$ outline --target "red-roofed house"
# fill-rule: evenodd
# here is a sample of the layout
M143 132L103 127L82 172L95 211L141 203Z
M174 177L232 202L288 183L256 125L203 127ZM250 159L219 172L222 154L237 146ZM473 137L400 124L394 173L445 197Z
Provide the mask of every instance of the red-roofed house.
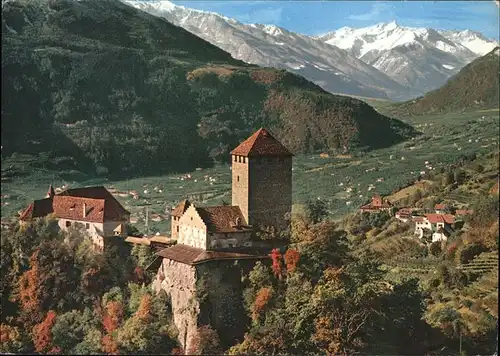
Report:
M63 230L67 230L71 228L83 229L89 236L97 247L102 250L104 247L104 238L115 236L120 236L124 237L126 233L125 225L129 220L130 213L102 186L90 187L70 189L64 191L56 195L50 186L48 197L40 200L36 200L32 203L21 213L20 219L21 223L36 218L43 217L53 213L58 222L59 227Z
M432 235L432 242L437 241L446 240L449 235L452 231L452 225L454 224L455 220L454 216L450 214L426 214L422 217L418 217L414 218L415 226L415 234L422 238L424 234L424 229L430 230L433 234Z
M448 208L448 206L444 204L435 204L434 209L436 214L445 214L445 213Z
M386 211L391 209L392 208L392 204L388 201L383 199L380 195L377 194L372 197L372 201L368 204L361 206L360 209L363 212L382 211Z
M396 218L401 221L406 222L412 219L412 209L410 208L401 208L396 212L395 217Z

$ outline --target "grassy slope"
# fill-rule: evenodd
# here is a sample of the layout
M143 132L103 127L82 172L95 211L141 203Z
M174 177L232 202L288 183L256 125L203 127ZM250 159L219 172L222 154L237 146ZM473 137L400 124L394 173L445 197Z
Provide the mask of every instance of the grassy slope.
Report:
M347 97L330 95L305 79L286 72L248 65L233 59L226 53L167 21L141 12L117 1L103 0L70 1L62 0L38 1L20 0L3 4L2 69L2 128L3 156L19 153L36 154L48 152L42 167L49 169L95 171L103 175L125 176L143 175L182 170L210 164L213 158L225 160L230 149L260 126L268 126L293 152L331 151L386 147L403 140L413 133L412 128L399 121L386 118L361 101Z
M442 87L428 93L424 96L404 103L394 105L391 111L394 116L399 117L464 110L474 110L494 108L498 109L500 97L499 86L499 62L498 47L484 56L477 59L466 66L457 74L453 77Z

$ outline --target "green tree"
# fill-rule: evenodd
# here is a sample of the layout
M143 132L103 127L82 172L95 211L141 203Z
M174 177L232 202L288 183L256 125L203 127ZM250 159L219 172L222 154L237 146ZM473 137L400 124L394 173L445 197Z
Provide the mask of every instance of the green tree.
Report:
M77 310L73 310L57 317L56 321L52 329L53 341L61 350L63 352L67 354L72 354L77 351L75 348L84 341L85 337L89 332L89 331L98 327L98 320L94 314L90 309L86 308L83 312Z
M307 216L310 222L313 224L319 223L321 221L328 215L328 211L326 203L322 200L316 199L318 200L307 200L306 205Z

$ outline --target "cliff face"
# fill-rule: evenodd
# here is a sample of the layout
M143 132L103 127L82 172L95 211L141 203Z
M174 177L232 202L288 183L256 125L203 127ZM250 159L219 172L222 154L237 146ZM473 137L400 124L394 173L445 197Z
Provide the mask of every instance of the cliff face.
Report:
M178 339L184 350L190 350L193 346L193 340L196 336L198 324L198 316L200 311L199 304L196 298L196 268L192 266L167 259L164 259L159 269L155 280L153 283L153 288L157 293L163 289L171 298L173 316L174 322L179 332Z
M193 266L164 258L152 287L157 293L163 290L171 297L172 309L175 324L179 332L178 339L187 354L192 353L196 347L195 343L198 335L198 326L209 325L218 333L222 347L228 347L242 340L246 329L250 322L244 306L242 276L247 274L255 264L255 260L234 260L212 261Z

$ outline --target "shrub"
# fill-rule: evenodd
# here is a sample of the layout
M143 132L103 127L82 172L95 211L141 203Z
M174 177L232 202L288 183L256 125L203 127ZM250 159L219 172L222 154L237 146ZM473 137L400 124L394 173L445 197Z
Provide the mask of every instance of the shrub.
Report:
M476 256L483 252L485 252L488 250L485 246L475 243L474 243L467 245L463 245L461 249L460 248L457 254L458 262L462 264L465 264L469 262Z
M438 257L442 252L441 243L440 241L435 241L437 242L433 242L429 247L429 252L434 256Z

